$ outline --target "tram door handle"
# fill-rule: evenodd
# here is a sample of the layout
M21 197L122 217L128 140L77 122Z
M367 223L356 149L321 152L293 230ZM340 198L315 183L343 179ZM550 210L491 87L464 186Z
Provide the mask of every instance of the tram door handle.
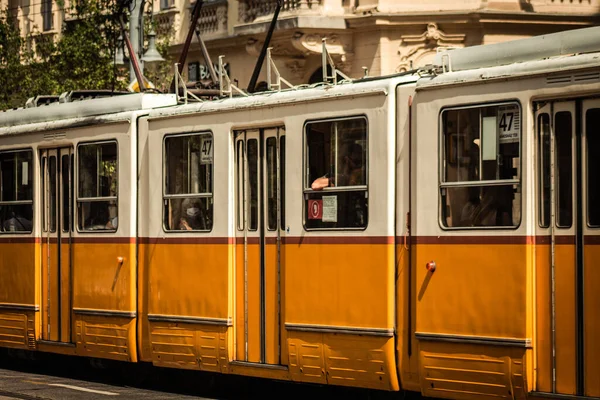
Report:
M114 291L120 271L124 262L124 258L119 256L118 258L117 256L117 269L114 278L112 287L112 291Z
M432 260L426 264L426 269L430 272L432 273L435 272L436 268L436 262Z

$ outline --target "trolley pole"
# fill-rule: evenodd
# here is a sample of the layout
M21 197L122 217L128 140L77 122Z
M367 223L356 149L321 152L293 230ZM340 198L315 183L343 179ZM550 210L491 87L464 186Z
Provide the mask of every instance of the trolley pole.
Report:
M133 0L131 4L132 8L130 11L130 22L129 20L130 39L132 46L139 63L140 69L143 75L144 66L141 57L142 55L140 49L142 49L143 33L143 12L144 0ZM133 63L130 63L130 82L133 82L137 78L134 70ZM141 85L141 81L137 83Z

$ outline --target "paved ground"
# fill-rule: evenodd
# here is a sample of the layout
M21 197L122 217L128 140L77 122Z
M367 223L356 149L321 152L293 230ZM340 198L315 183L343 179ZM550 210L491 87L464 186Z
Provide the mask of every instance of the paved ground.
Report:
M400 400L416 397L405 396L401 393L386 393L368 391L357 389L309 385L192 371L151 367L152 365L103 362L99 364L82 357L65 357L54 355L35 354L36 359L30 359L31 354L16 354L20 357L9 357L4 349L0 349L0 400L128 400L132 399L153 400L198 400L207 399L224 400L269 399L332 399L355 400L389 399Z
M0 369L0 400L24 399L55 400L112 399L112 398L125 399L166 400L176 399L189 400L207 399L206 397L190 396L177 393L170 393L159 391L146 390L138 388L96 382L28 372L16 371L9 369Z

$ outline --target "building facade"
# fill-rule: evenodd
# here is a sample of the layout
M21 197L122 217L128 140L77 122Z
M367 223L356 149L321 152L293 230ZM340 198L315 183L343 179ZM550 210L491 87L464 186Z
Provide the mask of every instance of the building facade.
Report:
M600 20L600 0L348 0L284 0L270 44L272 58L282 77L294 85L318 82L322 80L322 40L325 39L327 50L339 70L351 77L386 75L420 67L429 63L439 48L461 47L492 43L599 24ZM277 4L277 0L205 0L198 21L198 28L214 65L222 55L232 81L242 88L247 86L262 47ZM173 60L178 58L188 33L195 0L145 0L144 9L152 13L159 38L170 35L170 52ZM3 8L8 7L19 22L22 34L58 35L63 21L68 18L55 0L0 0ZM185 80L200 80L208 78L208 69L196 37L193 38L183 71ZM264 84L266 80L266 67L263 66L259 81Z

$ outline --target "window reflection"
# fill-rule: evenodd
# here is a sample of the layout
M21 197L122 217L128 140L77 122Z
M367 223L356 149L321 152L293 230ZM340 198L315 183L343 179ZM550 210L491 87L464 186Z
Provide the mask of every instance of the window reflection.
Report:
M113 142L103 143L82 144L78 148L78 229L84 231L115 231L118 227L118 209L117 204L118 182L117 143Z
M307 229L348 228L365 228L368 220L367 183L367 122L365 118L355 118L343 120L322 121L306 124L306 160L308 167L306 179L306 186L314 191L307 194L305 198L305 225Z
M28 233L32 231L33 209L33 151L29 150L24 150L20 151L0 152L0 231L9 233L13 232Z
M442 222L447 227L517 226L520 221L521 205L520 185L508 181L520 180L520 108L516 103L492 106L445 110L442 114L443 173L440 188L442 200Z
M166 137L164 142L165 150L165 184L164 207L164 226L166 231L207 231L212 229L213 219L212 181L213 177L213 144L212 135L207 133Z

